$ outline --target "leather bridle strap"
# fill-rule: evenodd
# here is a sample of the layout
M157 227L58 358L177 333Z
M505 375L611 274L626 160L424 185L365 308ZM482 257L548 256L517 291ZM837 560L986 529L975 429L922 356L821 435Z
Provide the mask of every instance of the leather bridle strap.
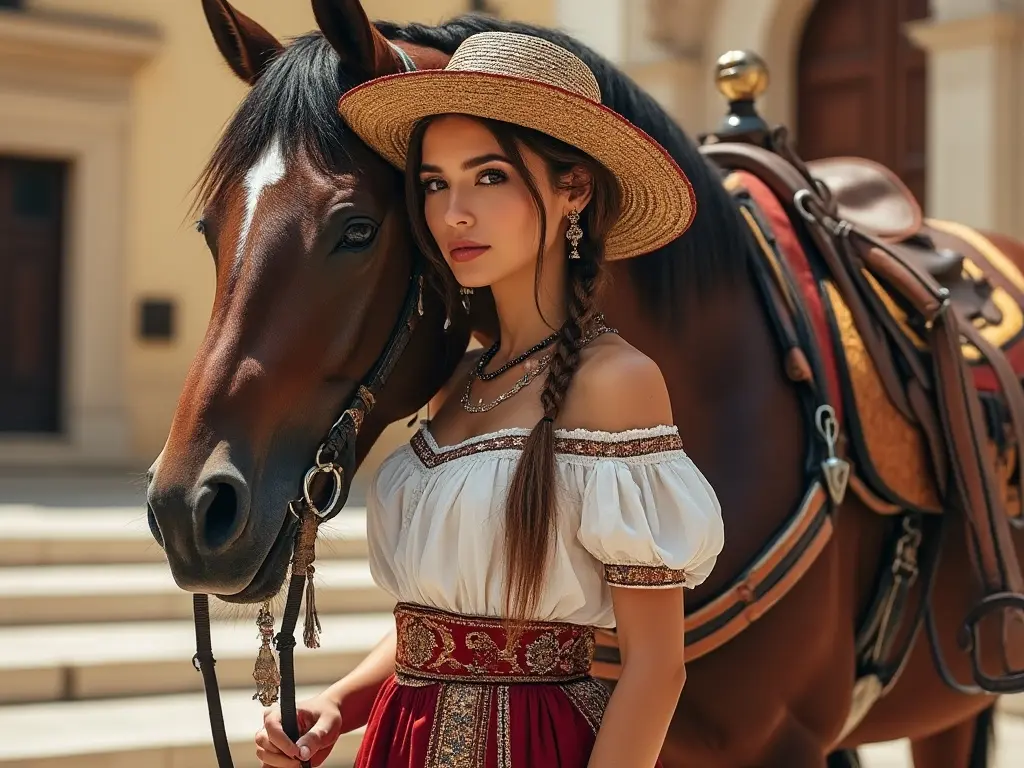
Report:
M232 765L229 745L226 734L218 683L215 670L215 661L212 650L208 594L193 594L193 606L197 651L193 658L193 666L202 673L211 725L213 742L219 765L224 768Z

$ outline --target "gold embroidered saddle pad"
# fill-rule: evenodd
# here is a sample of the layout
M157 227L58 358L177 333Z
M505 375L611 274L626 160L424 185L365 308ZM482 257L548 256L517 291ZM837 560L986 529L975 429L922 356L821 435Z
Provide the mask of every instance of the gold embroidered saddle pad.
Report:
M731 174L729 186L742 186L756 202L786 263L772 267L785 270L803 300L803 305L818 342L829 398L851 438L856 473L895 511L909 508L936 513L942 511L925 436L891 401L878 370L846 304L830 280L818 276L782 205L765 183L746 171ZM936 220L923 220L917 234L905 240L912 248L916 237L932 245L939 257L923 266L934 274L948 273L956 279L948 281L957 300L957 284L971 294L960 297L960 307L969 302L971 320L988 342L1004 353L1016 372L1024 374L1024 273L986 236L964 225ZM999 418L998 400L999 384L992 369L973 345L965 341L961 351L971 367L975 383L993 419ZM885 286L867 276L880 301L924 359L929 354L919 329L911 326L906 310ZM1013 458L1008 450L1001 456L994 442L990 447L1005 488ZM1007 502L1012 514L1021 514L1017 500Z

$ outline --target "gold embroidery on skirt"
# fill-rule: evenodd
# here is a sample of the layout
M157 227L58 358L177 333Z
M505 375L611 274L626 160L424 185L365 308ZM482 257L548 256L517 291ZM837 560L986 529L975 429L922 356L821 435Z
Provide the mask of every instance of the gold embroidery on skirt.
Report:
M438 681L427 679L419 678L406 674L400 670L396 670L395 675L396 681L399 685L411 687L424 687L439 684Z
M456 683L446 683L441 686L429 741L426 768L485 768L487 737L493 690L491 686Z
M537 674L544 675L552 671L557 665L561 648L557 638L552 634L544 634L539 636L526 647L526 659L528 667Z
M512 768L510 728L510 691L509 686L499 686L497 690L498 699L497 712L497 734L498 768Z
M415 619L409 619L398 634L399 650L398 648L399 658L403 659L412 666L421 666L430 661L434 650L437 646L437 634L421 620Z
M511 683L516 682L563 682L586 675L594 652L593 628L560 623L528 622L523 631L536 637L512 642L500 636L496 638L490 633L504 634L499 619L460 616L401 604L395 607L397 638L396 673L401 675L400 682L415 677L436 682L470 678L477 682ZM464 634L453 628L480 627Z
M563 685L562 689L573 704L589 723L595 735L601 724L606 706L610 697L608 689L601 683L592 677L586 679Z
M524 674L516 658L516 649L508 644L507 640L504 648L500 648L492 637L485 632L475 631L467 634L465 641L466 647L474 652L474 663L464 665L468 671L478 674L485 674L497 664L503 662L509 665L511 673Z

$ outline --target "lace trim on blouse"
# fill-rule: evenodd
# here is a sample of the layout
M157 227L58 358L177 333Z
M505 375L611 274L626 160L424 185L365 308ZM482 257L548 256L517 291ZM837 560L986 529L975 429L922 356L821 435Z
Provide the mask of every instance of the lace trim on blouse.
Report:
M656 427L628 430L615 433L582 429L558 429L555 433L555 450L558 455L596 459L609 458L628 460L682 450L682 442L676 427L671 425L661 425ZM426 468L433 468L450 461L482 453L522 450L531 431L527 428L509 428L473 437L450 446L440 447L425 425L410 440L412 450Z

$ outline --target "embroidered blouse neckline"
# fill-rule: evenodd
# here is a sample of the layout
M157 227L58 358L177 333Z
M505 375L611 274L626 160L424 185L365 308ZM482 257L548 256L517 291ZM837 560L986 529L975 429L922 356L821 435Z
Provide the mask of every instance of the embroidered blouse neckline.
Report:
M591 430L581 428L555 429L556 453L598 458L630 458L683 449L676 425L659 425L653 427L611 432ZM429 468L466 456L485 452L522 450L531 428L507 428L477 435L449 445L440 446L429 429L429 423L424 423L409 442L413 451L424 465Z
M580 428L556 428L555 433L556 438L571 440L590 440L605 443L624 442L643 438L664 437L679 434L676 425L658 425L650 427L611 432ZM522 427L509 427L469 437L461 441L442 446L437 441L430 429L429 422L422 422L419 432L433 452L441 454L468 446L498 438L513 436L526 437L531 433L532 428Z

